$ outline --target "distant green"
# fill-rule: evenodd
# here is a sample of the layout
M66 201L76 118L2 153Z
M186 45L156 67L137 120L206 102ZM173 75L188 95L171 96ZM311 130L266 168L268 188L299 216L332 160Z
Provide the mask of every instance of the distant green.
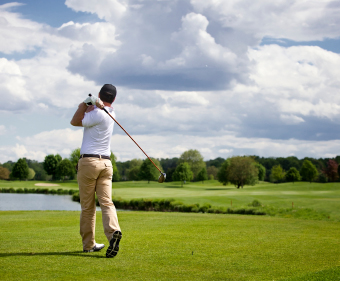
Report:
M334 222L276 218L275 217L181 213L135 212L118 212L123 234L120 253L113 259L105 259L105 251L93 253L83 253L79 233L79 211L1 211L0 216L0 272L1 280L262 280L338 280L340 276L340 250L339 243L340 223ZM107 244L103 231L100 213L98 213L96 227L96 241Z
M309 209L320 214L324 217L332 221L340 221L340 183L314 183L304 182L273 184L274 183L262 182L254 186L246 186L242 189L237 189L232 185L223 186L222 184L216 181L194 182L185 183L182 188L180 182L167 182L160 184L156 182L136 181L130 182L113 182L113 194L114 198L130 199L145 198L155 199L165 198L173 198L186 204L193 204L197 203L201 205L207 203L217 207L241 207L246 206L257 199L261 204L279 209L294 208L294 211L302 213ZM37 188L36 184L43 183L32 181L0 181L0 188L8 187L19 188ZM67 182L51 182L60 186L48 187L50 189L56 189L60 188L77 190L78 186L76 181L71 181ZM303 217L313 217L313 214L308 214Z

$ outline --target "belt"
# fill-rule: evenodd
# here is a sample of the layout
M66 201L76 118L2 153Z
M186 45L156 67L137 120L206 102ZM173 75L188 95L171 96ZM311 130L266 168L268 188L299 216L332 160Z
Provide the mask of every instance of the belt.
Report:
M93 154L83 154L79 157L81 158L92 157L97 158L101 158L110 160L110 157L108 156Z

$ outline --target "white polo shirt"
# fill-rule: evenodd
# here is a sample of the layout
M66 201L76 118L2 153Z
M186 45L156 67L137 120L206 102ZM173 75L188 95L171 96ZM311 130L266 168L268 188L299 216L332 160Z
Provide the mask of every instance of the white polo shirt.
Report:
M114 122L108 114L104 111L100 109L95 106L94 110L86 113L82 121L82 126L84 127L84 131L82 144L80 154L95 154L107 156L111 155L110 143L114 125ZM105 108L115 119L115 114L112 107L105 106Z

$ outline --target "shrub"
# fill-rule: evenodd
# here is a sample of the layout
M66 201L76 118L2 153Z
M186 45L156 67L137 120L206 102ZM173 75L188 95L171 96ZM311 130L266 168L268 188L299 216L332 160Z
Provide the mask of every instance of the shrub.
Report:
M259 202L259 201L255 199L256 200L252 200L254 201L247 206L260 207L263 205Z
M208 210L209 209L211 208L211 205L207 203L204 204L204 205L199 208L199 212L206 213Z

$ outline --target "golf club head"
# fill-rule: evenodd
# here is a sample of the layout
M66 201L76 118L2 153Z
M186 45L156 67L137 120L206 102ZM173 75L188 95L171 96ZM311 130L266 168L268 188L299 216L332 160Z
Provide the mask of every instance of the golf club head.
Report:
M160 183L163 183L165 181L166 177L166 173L161 173L161 174L158 179L159 184Z

